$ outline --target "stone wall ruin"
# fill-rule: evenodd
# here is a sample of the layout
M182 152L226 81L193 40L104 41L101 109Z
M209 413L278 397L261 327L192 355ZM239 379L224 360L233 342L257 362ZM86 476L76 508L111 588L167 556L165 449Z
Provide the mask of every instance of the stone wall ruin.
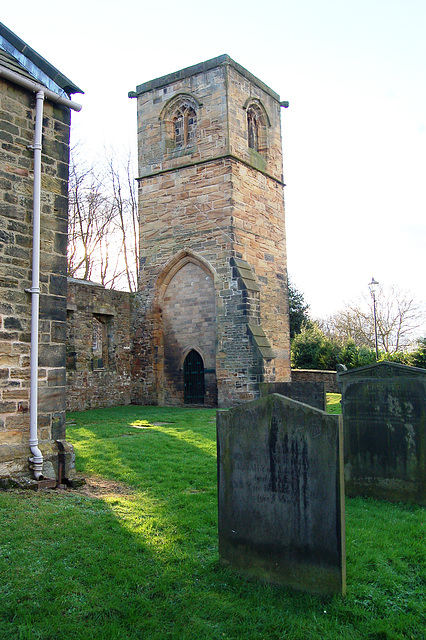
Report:
M81 411L87 409L130 404L132 397L132 297L130 293L105 289L102 285L80 280L68 278L66 369L66 381L67 385L66 402L66 411Z

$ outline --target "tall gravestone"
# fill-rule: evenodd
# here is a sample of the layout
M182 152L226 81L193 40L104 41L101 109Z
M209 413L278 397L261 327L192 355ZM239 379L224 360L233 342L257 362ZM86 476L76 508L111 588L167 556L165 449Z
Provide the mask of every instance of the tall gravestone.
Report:
M232 566L245 574L265 581L320 594L345 593L345 553L342 425L340 418L276 394L227 411L219 411L217 418L218 465L219 546L220 561L224 565Z
M345 447L345 469L346 489L349 496L362 495L394 501L406 501L426 505L426 370L388 362L382 362L339 373L338 378L342 388L342 406Z

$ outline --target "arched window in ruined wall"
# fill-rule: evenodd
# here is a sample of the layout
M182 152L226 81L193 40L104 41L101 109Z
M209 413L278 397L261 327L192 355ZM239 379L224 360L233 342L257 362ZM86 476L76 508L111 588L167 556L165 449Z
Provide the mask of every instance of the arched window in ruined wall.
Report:
M193 96L189 94L179 94L167 102L161 113L160 118L162 123L165 148L166 153L172 153L175 151L191 151L196 144L197 138L197 116L201 103Z
M103 369L109 369L111 365L111 356L110 352L111 344L111 334L112 316L108 316L101 314L94 314L92 320L92 370Z
M260 101L250 99L245 104L247 123L247 137L248 147L261 154L262 155L266 155L268 146L267 133L270 122L265 109Z

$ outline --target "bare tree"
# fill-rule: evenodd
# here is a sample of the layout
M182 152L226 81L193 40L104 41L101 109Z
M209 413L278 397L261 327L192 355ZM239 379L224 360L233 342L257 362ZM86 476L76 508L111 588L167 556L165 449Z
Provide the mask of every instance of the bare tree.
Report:
M115 214L114 223L117 229L121 239L121 253L124 264L124 273L129 291L135 291L137 287L138 241L138 219L137 200L135 186L135 181L133 177L131 159L129 155L125 162L118 167L111 156L108 163L108 177L112 191Z
M135 184L132 169L132 161L129 154L124 163L117 159L117 155L112 152L107 155L103 165L85 164L79 159L78 152L73 152L70 173L68 251L68 275L98 282L107 287L126 289L135 292L137 285L138 246L138 223Z
M73 276L78 276L88 280L93 276L102 260L102 250L114 214L109 201L105 194L100 180L93 166L86 167L78 166L72 158L70 174L68 246L68 275Z
M376 295L376 311L378 342L379 349L391 353L407 349L414 341L417 336L416 331L421 327L424 320L424 312L423 305L417 301L409 292L401 290L396 287L385 288L381 287ZM375 340L373 306L372 298L366 294L353 303L349 303L343 310L319 322L322 331L329 337L341 344L351 340L358 346L366 346L374 348Z

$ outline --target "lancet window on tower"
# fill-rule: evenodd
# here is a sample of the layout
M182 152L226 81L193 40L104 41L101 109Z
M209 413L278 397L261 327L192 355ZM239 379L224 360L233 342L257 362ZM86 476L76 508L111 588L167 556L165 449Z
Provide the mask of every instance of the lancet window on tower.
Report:
M248 147L261 154L265 155L267 151L267 127L268 119L266 114L259 103L254 102L249 104L246 108L247 118L247 135Z
M194 143L196 134L197 118L195 110L189 105L183 105L176 111L173 119L174 127L174 139L176 147L182 147L190 145Z
M248 146L253 149L257 151L258 149L258 125L255 113L253 109L249 109L247 112L248 137Z
M186 150L190 151L196 144L197 138L197 114L200 104L195 97L189 94L181 94L171 99L165 106L160 116L162 123L165 146L166 153L172 153L176 150L186 152Z

